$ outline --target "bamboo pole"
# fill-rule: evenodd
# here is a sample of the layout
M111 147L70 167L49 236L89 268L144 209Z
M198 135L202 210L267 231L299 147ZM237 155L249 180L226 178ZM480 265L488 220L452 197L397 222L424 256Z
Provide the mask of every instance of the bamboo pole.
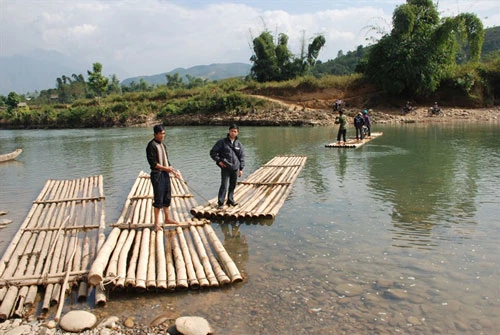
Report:
M117 277L118 273L118 260L122 249L127 239L129 231L125 229L121 231L118 241L114 247L114 250L109 260L107 265L106 278L113 278Z
M166 257L164 243L164 235L161 231L156 234L156 253L157 283L157 287L162 290L167 289L167 278Z
M206 236L203 226L197 226L196 228L199 234L201 240L206 251L213 270L219 284L225 285L230 283L230 279L226 274L222 268L219 262L213 253L207 237Z
M196 274L192 260L192 258L188 248L184 233L182 228L178 227L176 230L179 238L179 241L184 259L186 268L188 282L189 286L195 289L199 289L199 282L197 278L196 279Z
M57 323L59 321L62 310L64 303L66 290L68 286L68 283L69 275L71 271L74 258L75 254L76 254L77 244L78 239L74 236L74 242L71 254L66 264L67 264L66 269L66 273L61 290L61 293L59 299L59 304L54 319Z
M18 293L16 306L17 306L16 310L13 313L14 316L22 318L24 315L24 308L25 304L24 304L29 288L28 286L22 286Z
M147 267L146 286L148 290L152 290L156 288L156 231L152 230L151 233L149 241L149 254Z
M22 238L23 234L17 233L7 248L2 257L0 261L0 276L2 276L8 262L17 246L20 239ZM21 225L18 232L22 232L28 225L34 213L41 205L35 205L37 206L32 206L26 218ZM42 190L37 198L37 200L43 199L46 193L50 186L54 184L54 180L48 180L45 184Z
M204 228L205 231L220 260L222 261L223 265L229 274L233 283L236 282L243 281L240 273L232 259L230 257L220 241L217 237L211 225L205 225Z
M167 279L167 289L172 290L174 290L176 286L176 276L175 267L173 261L172 248L172 243L171 239L172 239L174 235L173 231L166 231L164 233L166 237L166 242L165 255L166 261L167 267L166 265Z
M129 287L130 286L134 286L135 284L136 273L138 257L139 257L140 245L141 245L140 241L142 240L142 230L137 230L134 242L134 246L132 254L127 271L127 276L125 282L125 286Z
M203 264L203 268L210 286L218 286L219 284L216 277L211 264L204 245L199 233L195 226L192 226L189 228L197 250L202 264Z
M186 267L182 253L177 236L177 231L172 231L171 241L172 245L172 251L174 260L176 277L177 281L177 287L182 288L188 288L188 282L187 278Z
M186 229L185 240L186 238L187 245L192 261L196 276L200 287L209 287L209 282L206 277L205 270L198 254L196 248L192 239L192 231ZM196 232L196 230L193 231Z
M118 279L116 282L116 287L122 288L125 284L125 280L127 276L127 261L131 246L134 241L136 234L136 230L130 230L126 241L120 253L118 261L118 271L117 275Z
M120 228L113 228L109 235L107 240L102 246L96 258L93 263L89 272L88 281L91 285L96 286L102 281L104 269L118 238L120 234Z
M146 289L147 269L147 265L149 257L149 249L150 229L146 228L143 231L140 249L138 262L136 276L135 288L140 291L144 290Z

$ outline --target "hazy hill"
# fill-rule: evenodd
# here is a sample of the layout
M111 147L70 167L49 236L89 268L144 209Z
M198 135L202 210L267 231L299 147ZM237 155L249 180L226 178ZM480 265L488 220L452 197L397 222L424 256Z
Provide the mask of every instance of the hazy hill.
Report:
M185 76L188 75L195 77L199 77L210 80L210 81L234 77L246 76L250 73L251 65L243 63L227 63L223 64L199 65L186 69L184 68L177 68L169 72L154 75L133 77L124 80L119 84L128 86L132 82L138 83L143 78L148 84L163 85L167 83L166 74L173 75L176 73L185 80Z

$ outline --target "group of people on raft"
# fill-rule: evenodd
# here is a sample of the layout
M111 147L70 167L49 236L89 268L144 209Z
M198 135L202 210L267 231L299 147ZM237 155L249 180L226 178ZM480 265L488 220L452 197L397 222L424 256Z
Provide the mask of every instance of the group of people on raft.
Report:
M371 136L371 125L370 118L366 109L362 112L364 113L359 112L353 119L353 123L356 130L356 140L363 140L367 136ZM337 108L338 114L335 120L335 124L339 124L339 128L336 141L340 143L342 138L344 143L346 142L347 124L347 118L342 108Z

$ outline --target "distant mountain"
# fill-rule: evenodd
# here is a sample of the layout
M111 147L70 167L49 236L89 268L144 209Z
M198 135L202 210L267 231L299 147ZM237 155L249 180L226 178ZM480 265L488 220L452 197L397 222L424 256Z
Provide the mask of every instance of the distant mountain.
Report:
M211 81L216 80L235 77L245 76L250 73L251 65L244 63L225 63L223 64L199 65L191 67L187 69L183 68L177 68L169 72L154 75L133 77L124 80L119 84L127 86L132 82L139 83L141 79L144 79L148 84L163 85L167 83L166 74L173 75L177 74L186 81L186 74L195 77L200 77Z

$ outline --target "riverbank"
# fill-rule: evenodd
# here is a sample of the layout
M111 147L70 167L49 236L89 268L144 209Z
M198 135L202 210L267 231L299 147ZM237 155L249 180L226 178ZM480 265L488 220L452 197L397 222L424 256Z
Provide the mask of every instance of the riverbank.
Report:
M210 125L224 126L233 122L243 126L329 126L334 124L337 113L326 109L313 109L294 104L281 103L280 107L269 110L255 111L248 113L223 113L212 115L197 114L173 116L166 117L165 124L172 126L179 126ZM459 122L494 122L499 120L500 112L500 105L489 108L442 108L444 116L428 116L428 107L417 107L411 112L403 115L399 109L384 108L380 109L370 109L369 115L373 124L402 123L422 123ZM345 108L345 114L349 117L353 117L363 110L358 108ZM151 118L146 126L159 122Z

